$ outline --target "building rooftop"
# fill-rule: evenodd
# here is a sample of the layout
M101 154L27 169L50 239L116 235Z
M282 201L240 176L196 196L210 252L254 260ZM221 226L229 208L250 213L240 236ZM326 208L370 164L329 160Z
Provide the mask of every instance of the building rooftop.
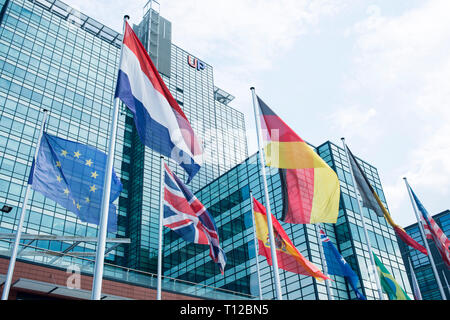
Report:
M58 16L72 24L75 25L101 39L119 48L121 47L122 35L101 23L64 3L58 0L28 0L31 2Z

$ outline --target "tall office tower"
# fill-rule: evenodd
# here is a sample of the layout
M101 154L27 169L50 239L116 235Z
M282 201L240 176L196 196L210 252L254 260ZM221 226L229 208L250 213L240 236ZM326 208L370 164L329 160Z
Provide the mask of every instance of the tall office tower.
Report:
M412 271L413 271L418 283L421 294L423 300L443 300L430 262L428 257L416 250L411 249L402 243L400 243L401 252L407 271L408 276L412 284ZM435 245L433 240L429 239L427 241L442 285L447 299L450 297L450 290L449 286L450 276L450 272L443 261ZM447 237L450 237L450 210L446 210L433 216L432 217ZM417 223L415 223L403 229L415 240L424 246L424 243ZM409 262L410 260L413 270L409 269Z
M120 48L120 34L62 3L56 1L0 0L0 186L0 205L7 204L13 208L11 212L0 214L0 232L4 234L15 232L43 115L43 108L50 110L46 131L52 135L90 145L106 152L107 146ZM31 191L29 209L25 217L23 233L31 234L64 236L95 237L97 233L97 226L81 222L75 215L39 193ZM118 123L118 133L114 167L125 186L118 205L119 223L117 234L107 236L126 237L127 227L124 223L127 208L122 204L128 193L127 181L129 174L128 169L123 164L128 161L125 133L130 130L122 114ZM75 242L57 241L35 241L25 240L26 244L61 252L72 246ZM118 246L106 260L124 264L124 246ZM73 249L80 252L92 253L97 245L92 242L81 242ZM43 256L24 256L25 250L19 257L44 262L53 260ZM9 242L4 239L1 243L2 248L9 248Z
M185 243L174 235L165 243L166 249L164 253L164 271L168 276L258 296L258 287L249 190L253 192L254 197L264 204L263 185L256 153L220 177L198 191L196 195L214 217L219 230L220 242L226 254L227 260L224 276L222 276L203 247ZM359 286L368 299L378 299L374 275L370 274L371 266L354 187L344 150L329 141L316 148L317 153L337 172L341 186L340 206L337 224L323 224L329 237L359 277ZM379 218L372 210L362 209L373 250L407 293L411 296L411 290L395 234L384 218ZM280 269L281 286L284 299L328 299L325 284L310 277L296 274ZM305 257L323 270L319 247L318 230L315 225L298 225L282 223L291 240ZM277 168L267 168L267 175L272 212L279 220L282 209L281 184ZM261 284L264 299L275 299L275 290L271 268L264 257L258 256L261 268ZM332 276L331 290L333 299L355 299L356 296L347 282L341 276ZM382 188L376 168L364 161L357 159L381 199L386 205Z
M150 0L146 5L143 20L134 29L150 56L172 94L190 121L193 129L200 139L204 150L202 167L189 185L192 191L195 191L247 157L247 146L243 113L227 105L234 99L231 95L215 86L212 66L172 43L172 24L160 15L158 2ZM133 191L129 200L128 218L130 222L129 235L132 241L128 255L128 266L151 271L156 271L158 232L159 198L157 193L160 187L160 155L151 149L143 147L133 127L131 155ZM168 165L182 180L186 181L187 176L182 168L170 160ZM130 116L127 116L128 122L132 122ZM165 234L171 231L164 229Z
M49 110L47 132L67 139L89 144L105 152L107 147L122 35L58 0L0 0L0 208L4 203L14 208L12 212L0 214L0 233L12 233L16 225L42 117L42 107ZM220 175L229 167L243 160L247 155L244 120L242 113L229 106L231 96L214 86L213 67L171 43L171 23L158 15L152 0L147 5L142 23L134 27L145 46L150 49L150 54L169 89L189 119L205 150L203 166L189 186L194 191ZM159 213L160 155L142 145L136 133L132 117L126 107L121 105L120 109L114 167L124 186L122 193L116 202L118 210L118 232L107 236L131 238L131 244L109 247L108 261L114 263L148 271L155 272ZM93 237L97 235L97 226L81 222L76 216L37 192L32 192L29 211L24 224L24 233ZM61 252L71 250L92 254L96 247L95 243L74 243L59 241L34 241L32 245ZM187 178L180 167L170 162L171 168L183 179ZM234 133L226 128L242 130L238 136L220 136ZM50 259L34 256L30 258L44 263ZM9 248L9 241L0 241L3 248ZM222 141L235 143L222 146Z

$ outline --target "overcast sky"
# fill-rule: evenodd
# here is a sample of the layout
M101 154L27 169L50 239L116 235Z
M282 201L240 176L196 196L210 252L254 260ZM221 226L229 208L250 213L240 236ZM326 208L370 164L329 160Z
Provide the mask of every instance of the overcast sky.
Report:
M174 43L213 66L215 84L237 98L230 105L245 113L250 153L257 151L250 87L254 86L258 95L304 139L317 146L328 140L341 145L340 137L344 137L352 152L377 167L393 219L404 228L416 221L402 177L406 177L428 211L433 214L449 209L450 189L450 53L450 1L446 0L371 0L309 0L160 0L160 14L172 22L172 37ZM64 2L121 33L123 14L129 14L131 23L140 23L143 13L144 0L113 1L109 0L64 0Z

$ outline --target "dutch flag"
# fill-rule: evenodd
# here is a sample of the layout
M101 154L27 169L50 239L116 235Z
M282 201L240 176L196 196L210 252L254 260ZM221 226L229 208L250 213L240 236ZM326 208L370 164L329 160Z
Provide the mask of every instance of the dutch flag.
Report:
M122 51L115 97L120 99L130 110L133 114L136 128L143 144L167 157L176 161L188 174L188 184L201 167L202 150L187 118L166 86L142 44L130 26L126 22Z

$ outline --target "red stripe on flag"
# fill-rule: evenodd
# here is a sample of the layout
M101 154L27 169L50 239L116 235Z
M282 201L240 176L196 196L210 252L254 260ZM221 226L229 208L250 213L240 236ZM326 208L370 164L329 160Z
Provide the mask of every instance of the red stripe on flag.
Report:
M147 76L149 80L152 84L154 88L162 94L167 100L172 108L182 117L187 120L187 118L181 109L176 101L171 94L158 72L147 52L138 38L128 23L126 23L125 32L123 42L135 55L139 61L141 68L142 72Z
M308 168L306 169L286 169L280 172L283 179L282 188L284 205L283 206L283 216L282 221L289 223L302 224L309 224L311 219L311 212L313 204L314 192L314 168Z
M410 246L426 255L428 254L425 248L414 240L402 229L396 226L395 225L394 229L398 237L402 239L404 242Z
M279 250L275 253L277 254L278 267L284 270L299 274L325 279L331 279L321 272L317 267L307 260L292 255ZM259 254L267 258L267 262L271 267L272 263L270 247L266 247L262 241L258 239Z
M196 198L195 199L190 205L193 211L197 216L206 210L206 209L202 203Z
M266 130L270 137L270 141L289 142L304 142L282 119L275 115L262 115L262 129Z
M173 208L182 213L196 217L198 216L195 213L192 208L184 197L180 197L172 193L166 188L165 187L164 194L164 200L168 202Z
M193 223L193 221L189 219L185 219L173 223L167 224L163 224L167 227L173 229L177 228L181 226L186 226L190 223L194 224Z

